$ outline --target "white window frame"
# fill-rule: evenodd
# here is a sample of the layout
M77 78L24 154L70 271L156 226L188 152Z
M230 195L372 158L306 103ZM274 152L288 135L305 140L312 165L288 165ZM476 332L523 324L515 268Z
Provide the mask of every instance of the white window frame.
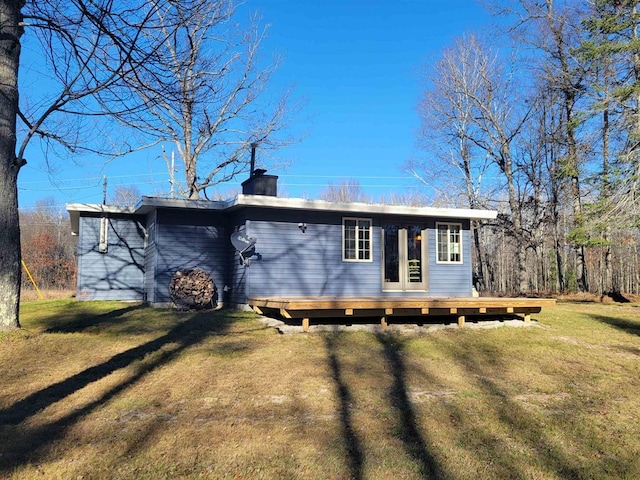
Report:
M463 264L463 228L461 223L445 222L436 222L436 227L435 231L436 239L436 263L441 264ZM446 248L447 260L441 260L440 257L441 246L440 231L441 226L447 226ZM451 237L452 233L450 227L454 226L458 227L458 233L459 241L456 243L451 241ZM452 256L457 253L459 256L459 260L452 260ZM453 245L457 245L458 253L452 248Z
M373 227L371 218L351 217L342 217L342 262L373 262ZM349 221L355 221L355 246L354 250L355 254L355 258L347 258L346 254L347 252L347 231L346 222ZM361 252L368 252L368 258L360 258ZM368 222L368 228L360 226L360 222ZM367 232L367 238L361 238L360 234L366 232ZM361 242L366 242L367 247L363 248L361 247Z

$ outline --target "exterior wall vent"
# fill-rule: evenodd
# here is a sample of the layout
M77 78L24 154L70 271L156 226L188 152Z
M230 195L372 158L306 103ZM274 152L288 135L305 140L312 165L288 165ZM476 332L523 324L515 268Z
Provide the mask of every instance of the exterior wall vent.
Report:
M104 216L100 218L99 242L98 247L98 251L101 253L108 253L108 235L109 223L107 217Z

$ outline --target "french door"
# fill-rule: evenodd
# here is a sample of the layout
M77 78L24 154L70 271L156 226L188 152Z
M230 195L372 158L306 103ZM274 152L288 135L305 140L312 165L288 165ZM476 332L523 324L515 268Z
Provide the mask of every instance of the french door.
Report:
M427 290L427 254L426 250L427 240L427 230L420 225L404 225L388 224L383 226L382 231L383 258L382 267L383 291L398 291Z

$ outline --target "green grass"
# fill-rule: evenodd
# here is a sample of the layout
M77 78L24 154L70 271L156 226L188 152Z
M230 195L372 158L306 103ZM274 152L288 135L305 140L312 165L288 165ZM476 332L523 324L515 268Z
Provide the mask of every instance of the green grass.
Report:
M562 303L537 315L533 328L462 329L410 335L351 332L281 335L259 322L253 314L222 312L182 313L120 302L28 301L21 306L23 330L0 334L0 478L94 479L235 478L411 479L415 478L490 479L640 478L640 304L617 305Z

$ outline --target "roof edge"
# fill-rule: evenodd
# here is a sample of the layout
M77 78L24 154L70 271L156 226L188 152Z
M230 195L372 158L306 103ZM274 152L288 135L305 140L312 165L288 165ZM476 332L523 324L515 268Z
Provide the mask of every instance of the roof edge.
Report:
M66 209L70 216L72 235L78 235L79 229L79 218L81 212L88 213L94 213L98 214L102 213L125 214L132 214L136 213L136 207L126 207L98 204L72 203L66 204Z
M229 203L227 208L235 208L245 206L253 206L266 208L327 211L361 213L426 216L473 219L471 220L492 219L497 218L497 211L493 210L429 207L418 207L398 205L374 204L355 202L331 202L323 200L311 200L296 198L282 198L254 195L247 195L239 194Z
M338 212L361 214L378 214L423 216L478 220L489 220L497 218L497 211L493 210L468 209L458 208L422 207L397 205L375 204L356 202L333 202L322 200L312 200L297 198L284 198L269 196L240 194L232 199L224 201L196 200L143 196L135 207L124 207L96 204L72 203L66 205L66 209L70 214L73 235L78 233L80 213L92 213L133 214L144 215L158 208L175 208L213 210L220 211L245 207L257 207L275 209L287 209Z

